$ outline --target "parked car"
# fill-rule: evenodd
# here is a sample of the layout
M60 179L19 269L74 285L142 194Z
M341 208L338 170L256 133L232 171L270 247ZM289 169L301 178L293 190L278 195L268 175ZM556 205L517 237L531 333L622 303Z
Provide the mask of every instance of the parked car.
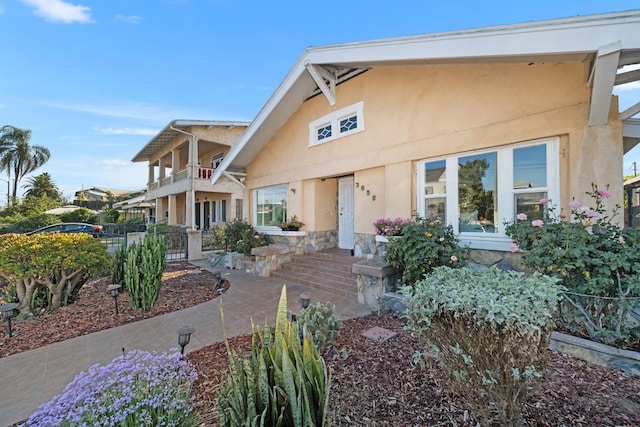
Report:
M91 235L97 238L103 234L103 227L99 225L84 223L61 223L43 227L36 230L25 233L26 235L30 235L42 233L60 232L61 233L86 233Z

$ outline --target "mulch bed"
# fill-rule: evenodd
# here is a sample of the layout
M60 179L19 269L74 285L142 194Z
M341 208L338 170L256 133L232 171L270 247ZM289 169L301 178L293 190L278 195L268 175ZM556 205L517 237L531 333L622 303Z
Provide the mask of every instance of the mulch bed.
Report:
M403 327L405 322L392 312L344 321L336 350L328 351L324 356L333 373L330 398L330 409L333 426L475 426L477 422L462 398L451 394L444 388L440 371L414 363L414 353L426 350ZM132 311L124 293L119 296L120 315L115 315L113 298L105 291L111 279L103 278L91 281L82 288L80 300L73 305L32 318L15 321L16 335L9 340L4 331L0 335L0 358L54 342L143 319L208 301L219 294L212 291L213 274L185 262L170 262L163 278L163 285L159 300L150 313ZM529 395L524 413L525 422L532 426L640 426L640 378L614 369L594 365L564 354L551 352L549 364L539 388ZM216 394L225 378L228 368L226 351L223 342L189 353L188 358L197 366L199 378L194 387L196 410L202 417L200 426L215 426L217 418ZM398 334L381 344L361 335L373 327L382 327ZM250 335L231 338L229 344L238 349L249 348Z

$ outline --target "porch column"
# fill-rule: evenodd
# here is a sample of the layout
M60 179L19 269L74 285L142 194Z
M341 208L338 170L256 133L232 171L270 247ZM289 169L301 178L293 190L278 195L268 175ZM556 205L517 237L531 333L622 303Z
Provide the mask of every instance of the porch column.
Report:
M172 177L175 177L175 174L180 171L180 153L179 149L174 149L171 151L172 157ZM172 181L173 183L173 178Z
M177 205L176 200L176 196L177 195L173 194L168 196L168 209L167 207L168 213L167 224L169 224L173 225L177 224L177 210L176 212Z
M167 222L167 218L165 215L166 210L167 212L167 207L165 202L166 198L156 198L155 202L156 210L156 223L165 223Z
M165 169L163 158L160 158L158 161L159 175L159 181L163 181L161 180L166 177L166 167Z
M185 221L185 225L188 230L195 230L195 200L193 191L186 191L186 200Z
M155 175L154 171L155 167L154 163L150 162L148 166L148 185L149 187L152 186L155 180Z

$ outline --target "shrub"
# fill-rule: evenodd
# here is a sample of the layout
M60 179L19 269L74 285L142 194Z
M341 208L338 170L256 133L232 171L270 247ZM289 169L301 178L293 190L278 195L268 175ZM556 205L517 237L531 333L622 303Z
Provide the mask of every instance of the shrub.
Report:
M94 212L89 209L85 207L81 207L72 211L66 212L59 216L62 222L79 222L84 223L97 224L99 220L98 216Z
M306 336L310 333L313 340L317 346L320 352L324 352L325 350L336 346L336 342L340 332L339 330L343 322L335 317L335 305L329 302L324 304L318 303L311 305L300 311L296 318L302 337Z
M407 303L408 327L431 343L431 360L440 365L447 376L447 384L453 392L463 395L483 425L519 425L528 392L536 384L548 361L548 348L553 325L554 312L561 297L557 280L537 273L531 276L516 272L506 272L494 268L477 271L469 268L454 269L440 266L413 287L404 286L400 291L408 297Z
M250 354L244 359L227 345L230 368L230 375L218 394L219 426L324 426L327 421L330 374L314 342L306 338L300 341L296 325L287 320L287 309L286 286L283 286L276 316L275 328L271 328L266 324L264 328L254 327Z
M399 237L390 237L385 257L390 264L403 270L402 277L404 284L412 284L421 279L435 268L440 266L461 267L465 265L465 259L468 253L468 249L460 246L451 226L443 226L440 221L416 217L411 221L403 226L403 235Z
M252 248L256 247L267 246L272 242L271 238L267 235L258 232L248 223L241 220L235 219L223 224L219 225L213 228L212 232L213 238L212 244L215 249L223 249L228 252L238 252L249 256Z
M37 308L54 309L73 302L77 299L79 291L88 278L101 274L109 269L109 257L106 247L100 240L85 234L42 233L30 236L26 235L10 234L0 236L0 274L10 282L15 284L20 306L21 313L29 314ZM36 300L41 302L34 304Z
M192 411L190 394L192 386L197 377L196 369L177 352L159 354L135 350L115 359L105 366L93 365L88 371L78 374L72 382L67 385L62 393L40 407L23 425L43 427L64 426L161 426L192 426L196 424Z
M546 207L543 219L531 221L524 215L518 215L517 221L506 224L506 233L514 240L513 251L521 251L523 262L527 268L556 277L567 290L564 294L561 319L563 326L601 342L622 346L639 342L640 328L628 322L627 313L634 307L633 303L640 295L640 279L637 274L640 269L640 231L636 229L622 229L613 222L618 206L614 207L610 217L606 212L606 200L609 196L609 192L592 184L592 190L586 193L593 201L595 207L590 207L575 199L569 205L569 213L556 213L555 208L545 199L541 200Z
M145 311L150 311L159 295L162 282L162 275L166 268L166 246L164 237L157 234L147 234L142 242L130 245L128 249L124 270L124 276L126 288L129 295L130 304L133 309L141 309Z
M60 220L57 216L48 214L41 213L25 217L14 222L13 225L17 232L23 233L35 230L42 227L55 224L60 223Z

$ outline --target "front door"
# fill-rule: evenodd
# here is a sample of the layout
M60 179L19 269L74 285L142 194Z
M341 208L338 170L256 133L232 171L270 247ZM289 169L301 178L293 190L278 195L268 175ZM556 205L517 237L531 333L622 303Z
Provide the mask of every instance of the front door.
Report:
M354 177L352 176L340 178L338 181L338 188L339 192L338 197L338 247L344 249L354 249Z

